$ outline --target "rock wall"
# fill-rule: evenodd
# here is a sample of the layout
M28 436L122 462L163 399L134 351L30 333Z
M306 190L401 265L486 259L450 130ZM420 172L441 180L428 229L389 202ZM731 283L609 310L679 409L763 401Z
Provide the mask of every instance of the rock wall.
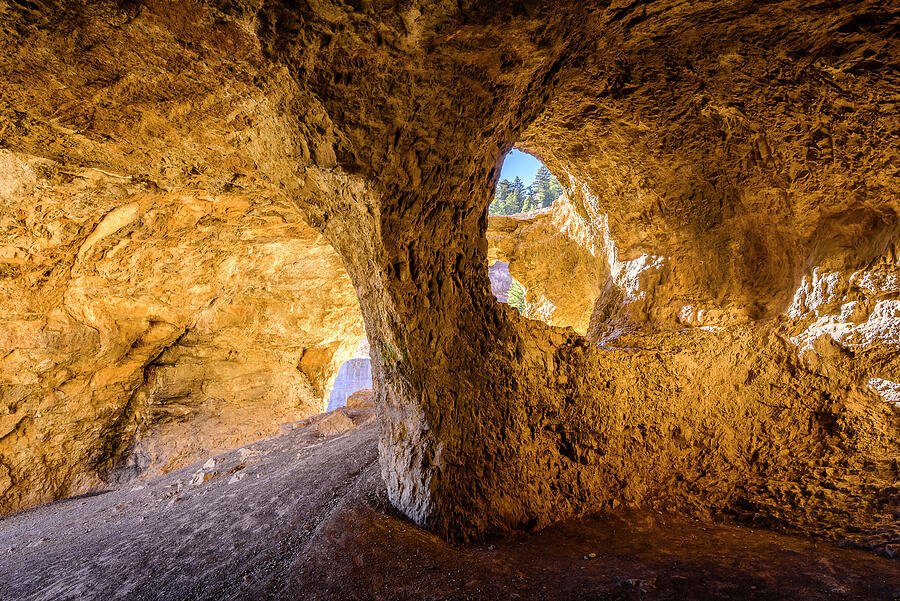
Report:
M292 206L335 247L355 285L372 350L382 472L391 501L416 522L457 540L542 523L618 503L653 506L801 531L882 549L897 542L899 412L881 396L897 380L894 348L883 337L860 354L854 342L893 318L891 287L867 288L869 270L896 273L897 206L897 15L876 2L677 3L389 2L352 3L167 2L6 4L2 43L1 142L13 151L53 159L69 170L92 167L166 190L200 189L217 196L235 186L246 196ZM573 225L564 242L593 251L583 288L565 321L585 330L588 338L521 317L489 295L486 209L503 154L515 144L539 156L566 186ZM812 362L792 340L828 326L848 334ZM800 288L808 289L797 303L798 317L783 318ZM135 210L125 207L109 222L112 229ZM164 327L148 339L178 337Z
M5 512L139 476L151 477L278 432L279 423L295 421L321 411L339 364L351 354L363 332L354 291L336 253L289 206L263 202L238 193L213 195L197 190L165 191L90 169L69 172L54 161L0 150L0 186L3 190L0 317L0 507Z
M659 283L659 278L616 278L615 254L606 252L603 239L598 241L599 255L608 259L605 282L592 273L563 270L552 278L531 280L539 292L605 286L603 294L597 295L587 338L603 349L589 372L607 374L606 388L616 395L604 401L602 418L590 404L573 412L552 408L575 419L559 429L559 453L587 466L574 479L594 497L590 502L614 508L637 497L641 505L668 507L672 493L685 496L674 504L703 516L712 507L726 508L721 516L769 527L803 528L794 517L783 516L784 504L799 504L807 527L833 520L830 534L845 544L857 544L893 556L897 548L896 529L887 513L898 504L891 488L875 482L892 482L896 477L900 358L900 312L898 308L900 269L893 246L866 268L851 272L815 267L803 276L789 307L780 316L748 326L740 322L711 327L687 305L674 326L666 327L635 311ZM563 236L573 225L562 220L551 224L557 232L548 236L537 228L551 214L578 215L558 205L551 211L489 221L490 256L501 251L512 269L551 274L571 243ZM727 465L743 464L738 472L766 474L764 481L749 484L728 481L721 464L713 468L719 483L703 494L727 494L731 499L691 498L710 470L710 456ZM811 441L820 435L852 453L855 465L835 464L827 447ZM734 436L724 424L767 424L765 433ZM845 497L837 504L852 508L856 526L837 526L848 509L831 506L837 497ZM618 464L622 457L653 456L651 465ZM586 377L563 375L557 383L566 388L580 385ZM563 316L585 306L581 298L569 297L574 306L558 305ZM760 442L767 438L790 440L781 448ZM686 452L689 459L681 468L668 462ZM798 423L795 418L813 409L811 424ZM811 493L815 500L807 505L803 498L822 486L829 492ZM589 399L597 393L580 391L571 398ZM618 314L604 313L613 296ZM587 434L594 423L604 423L603 431ZM802 459L792 454L805 446L810 454ZM538 496L552 494L554 484L546 484ZM868 471L873 477L867 484L857 478ZM559 360L548 352L545 363ZM710 406L727 400L727 408ZM696 415L676 415L685 410Z
M575 217L573 205L562 196L551 208L513 216L491 216L488 220L488 261L502 261L509 264L509 274L526 288L526 317L556 326L570 327L582 335L586 334L596 299L609 272L609 268L602 244L597 245L590 235L590 231Z

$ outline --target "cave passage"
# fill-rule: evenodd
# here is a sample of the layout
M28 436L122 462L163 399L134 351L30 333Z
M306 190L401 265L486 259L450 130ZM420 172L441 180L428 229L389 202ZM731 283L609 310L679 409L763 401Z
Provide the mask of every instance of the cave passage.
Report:
M370 342L380 473L389 501L414 522L454 541L468 540L624 506L664 510L811 535L889 554L899 553L900 412L894 402L900 370L900 211L897 168L897 17L877 1L689 3L666 0L627 3L453 2L72 2L14 2L3 13L14 25L0 28L0 173L14 202L2 208L0 306L3 310L0 359L0 512L95 488L137 434L155 426L172 455L184 455L175 442L196 440L190 422L215 423L222 398L241 431L272 429L272 398L295 417L297 398L320 411L331 375L363 333ZM499 260L525 289L525 315L494 300L488 275ZM522 152L542 160L534 174L503 175L503 158L530 161Z

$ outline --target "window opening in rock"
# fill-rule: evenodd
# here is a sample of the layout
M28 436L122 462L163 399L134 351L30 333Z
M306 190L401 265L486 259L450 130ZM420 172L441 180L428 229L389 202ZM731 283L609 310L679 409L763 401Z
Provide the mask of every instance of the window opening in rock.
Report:
M548 207L562 194L562 186L538 158L527 153L514 149L505 156L500 176L495 192L494 198L489 207L489 215L510 215L529 212Z
M326 411L332 411L346 405L348 397L356 392L373 388L371 365L369 354L369 348L367 340L363 339L353 357L341 364L330 393Z
M490 216L520 216L525 219L532 218L531 212L549 208L564 192L559 182L539 159L528 153L514 149L505 156L496 190L488 211ZM524 315L534 317L528 309L525 286L511 276L508 263L501 261L494 261L489 267L489 275L492 292L499 302L506 303L515 308Z

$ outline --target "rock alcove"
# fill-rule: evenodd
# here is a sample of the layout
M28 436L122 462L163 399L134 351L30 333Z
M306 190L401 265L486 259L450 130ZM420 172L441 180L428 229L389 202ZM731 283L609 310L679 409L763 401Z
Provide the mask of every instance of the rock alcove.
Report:
M896 554L900 414L892 396L900 371L897 158L897 16L876 2L679 3L663 0L640 3L426 2L11 2L3 6L0 112L3 289L0 487L5 512L95 488L133 454L134 433L160 414L165 425L210 399L233 399L238 422L253 423L245 390L269 394L270 372L260 368L282 360L293 386L321 404L327 384L361 338L356 299L370 340L381 472L390 502L410 519L450 540L465 541L620 506L657 508L816 536ZM526 218L486 217L503 157L514 146L541 158L566 192L552 207ZM549 325L528 319L491 297L487 262L529 265L528 293L556 299ZM287 311L297 290L327 290L327 301L294 299L320 313ZM563 288L546 274L564 265L571 276ZM224 367L236 370L228 386L215 387ZM298 258L288 278L283 257Z

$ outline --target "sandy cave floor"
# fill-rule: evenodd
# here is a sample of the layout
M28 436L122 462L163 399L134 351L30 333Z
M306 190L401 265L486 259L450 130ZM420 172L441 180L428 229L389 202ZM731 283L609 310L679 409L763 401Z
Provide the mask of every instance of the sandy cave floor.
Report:
M630 510L563 522L537 533L517 533L503 539L455 548L403 519L387 503L377 464L376 429L370 408L354 408L315 417L280 435L152 480L103 493L71 498L0 519L0 601L50 600L331 599L401 600L426 599L657 600L724 599L745 600L900 600L900 562L797 537L731 526L706 524L678 516Z

